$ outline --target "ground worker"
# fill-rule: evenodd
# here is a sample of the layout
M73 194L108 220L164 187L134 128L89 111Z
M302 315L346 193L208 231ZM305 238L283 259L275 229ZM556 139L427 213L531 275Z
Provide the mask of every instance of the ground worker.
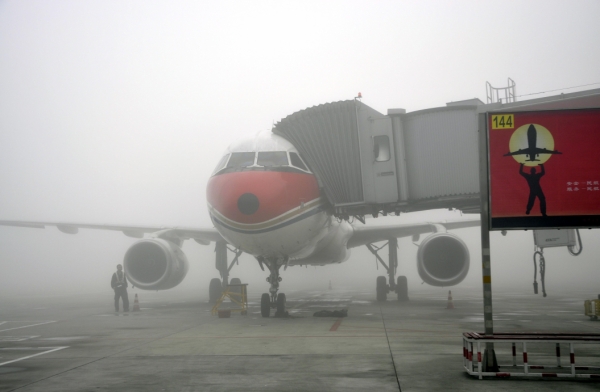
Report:
M115 312L119 312L119 299L121 296L123 303L123 308L124 312L129 312L129 303L127 289L128 286L126 277L122 269L122 264L117 264L117 270L112 276L111 282L111 286L115 292L114 301L115 308Z

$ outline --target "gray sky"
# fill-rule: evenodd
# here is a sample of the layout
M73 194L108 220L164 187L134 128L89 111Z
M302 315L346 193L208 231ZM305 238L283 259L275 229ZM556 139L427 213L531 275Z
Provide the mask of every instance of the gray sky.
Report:
M412 111L475 97L485 100L485 81L502 88L509 76L517 82L517 96L600 82L599 1L297 1L198 2L194 1L101 1L0 1L0 219L77 221L95 223L147 224L210 227L204 189L214 165L228 144L267 128L290 113L322 103L353 98L360 90L364 103L380 111L400 107ZM5 266L0 282L6 288L23 276L39 276L35 282L60 280L73 270L77 280L93 287L95 277L111 272L132 241L118 233L82 232L76 237L48 230L0 228L0 263ZM207 276L200 277L203 289L214 274L212 250L188 243L184 246L198 275L208 263ZM528 232L526 237L518 237L529 276L532 243ZM475 262L468 277L477 283L481 274ZM409 260L412 266L416 248L409 243ZM600 87L596 85L551 93L569 92ZM478 252L477 231L471 231L475 247ZM343 274L344 266L339 266L331 276ZM586 232L589 244L598 236ZM248 259L249 268L257 270L254 260ZM587 263L593 267L591 252Z

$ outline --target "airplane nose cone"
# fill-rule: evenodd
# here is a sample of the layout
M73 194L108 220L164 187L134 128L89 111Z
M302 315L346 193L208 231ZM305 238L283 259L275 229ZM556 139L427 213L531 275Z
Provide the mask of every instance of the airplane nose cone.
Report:
M237 206L240 212L246 215L251 215L255 213L259 208L260 203L256 195L252 193L244 193L239 197L237 202Z

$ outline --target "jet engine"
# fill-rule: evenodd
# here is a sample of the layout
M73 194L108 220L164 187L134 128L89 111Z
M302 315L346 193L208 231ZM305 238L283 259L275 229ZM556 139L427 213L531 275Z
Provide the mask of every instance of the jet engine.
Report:
M451 286L460 283L466 276L468 272L470 263L469 252L467 246L461 239L454 235L449 233L438 233L429 236L423 240L419 247L417 254L417 258L418 272L422 280L432 286Z
M163 290L172 288L178 285L187 274L189 266L186 256L182 251L179 246L167 240L159 238L152 238L138 241L129 248L124 257L124 267L126 275L132 285L141 289L150 290Z

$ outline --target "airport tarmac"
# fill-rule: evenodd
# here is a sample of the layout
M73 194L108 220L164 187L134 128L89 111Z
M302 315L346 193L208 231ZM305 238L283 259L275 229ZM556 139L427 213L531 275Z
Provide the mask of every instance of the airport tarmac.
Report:
M247 317L234 312L229 320L210 315L211 305L201 300L165 292L129 291L132 303L134 293L138 292L142 311L126 314L113 312L110 293L99 295L12 298L4 296L0 304L0 391L265 391L400 391L528 390L533 391L600 390L600 383L580 381L499 379L477 380L467 375L463 368L462 331L483 331L481 290L456 287L452 290L455 309L447 309L447 290L422 287L410 293L411 301L399 304L390 294L387 303L374 302L374 292L339 288L331 290L287 292L289 318L261 318L259 306L259 294L249 290L250 308ZM583 300L595 298L596 293L572 291L552 294L546 298L524 291L494 291L495 332L565 332L600 333L600 322L591 321L583 315ZM600 366L600 346L577 352L577 364ZM347 318L316 318L312 313L322 310L349 309ZM507 361L499 354L500 364Z

